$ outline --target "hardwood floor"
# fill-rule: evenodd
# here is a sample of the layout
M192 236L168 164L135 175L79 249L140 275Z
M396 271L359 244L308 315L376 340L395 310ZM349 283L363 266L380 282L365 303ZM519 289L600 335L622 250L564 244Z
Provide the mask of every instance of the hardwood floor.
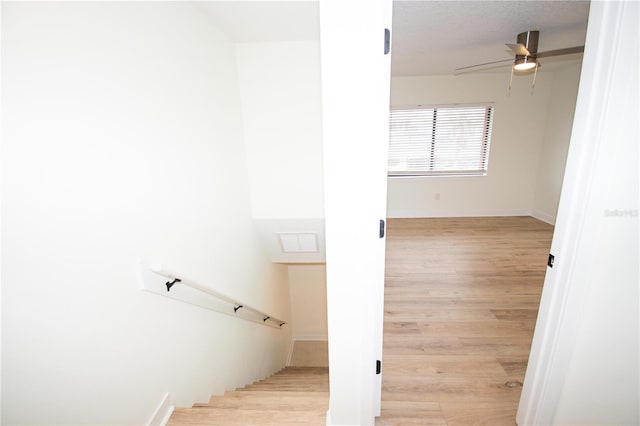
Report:
M499 218L464 218L392 219L388 220L385 290L382 414L376 421L377 425L420 424L425 425L513 425L529 353L553 230L552 226L529 217L503 217Z

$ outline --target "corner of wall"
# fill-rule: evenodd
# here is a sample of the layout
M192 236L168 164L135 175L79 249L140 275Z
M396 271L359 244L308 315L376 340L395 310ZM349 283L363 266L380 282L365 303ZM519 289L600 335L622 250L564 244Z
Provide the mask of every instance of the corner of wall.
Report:
M555 225L555 215L553 215L536 210L531 211L531 216L539 220L549 224L551 225Z

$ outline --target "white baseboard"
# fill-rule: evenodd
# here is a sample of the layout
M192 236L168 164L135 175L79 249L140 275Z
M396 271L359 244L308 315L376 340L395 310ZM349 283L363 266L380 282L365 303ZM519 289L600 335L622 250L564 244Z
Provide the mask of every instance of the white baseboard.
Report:
M389 212L387 216L390 218L425 218L448 217L491 217L514 216L531 216L532 214L531 210L509 209L503 210L479 210L475 211L471 210L467 211L459 211L454 210L450 211L403 211Z
M516 216L530 216L549 224L555 225L555 216L540 211L518 210L492 210L488 211L467 211L463 212L459 211L416 212L397 212L393 214L389 214L387 218L432 218L455 217L493 217Z
M555 216L549 215L549 214L534 210L534 211L531 212L531 216L539 220L547 223L551 225L555 225Z
M151 417L147 424L149 426L164 426L169 420L173 412L175 407L171 403L169 393L166 393L154 413Z
M328 336L326 335L303 335L299 336L293 336L293 341L328 341Z

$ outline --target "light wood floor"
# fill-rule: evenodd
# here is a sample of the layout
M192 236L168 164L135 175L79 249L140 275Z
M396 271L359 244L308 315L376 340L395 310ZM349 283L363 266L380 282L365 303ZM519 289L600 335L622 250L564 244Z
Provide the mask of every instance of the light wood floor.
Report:
M392 219L388 220L385 292L382 416L376 420L377 425L418 424L425 425L513 425L530 348L552 235L553 227L529 217L507 217L503 218Z

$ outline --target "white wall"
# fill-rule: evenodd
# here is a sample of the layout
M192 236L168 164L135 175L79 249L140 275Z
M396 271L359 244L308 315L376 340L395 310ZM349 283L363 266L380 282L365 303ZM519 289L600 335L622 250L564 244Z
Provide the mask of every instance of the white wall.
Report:
M291 332L261 326L139 291L136 281L136 259L141 258L164 264L285 320L290 319L286 267L272 265L258 248L252 228L245 154L242 144L241 113L233 45L188 3L2 3L3 176L2 209L2 420L4 424L144 424L167 391L176 405L187 405L269 374L284 365Z
M295 41L236 43L236 51L242 107L243 133L245 142L249 176L252 214L264 247L273 262L306 263L321 263L325 261L324 238L323 170L321 126L320 65L319 40L299 40ZM278 233L315 233L319 248L316 252L294 253L283 252Z
M236 47L242 108L243 129L246 146L253 217L257 219L303 219L324 217L323 204L323 173L321 129L320 58L319 41L291 41L284 42L238 43Z
M572 117L573 111L567 112L567 108L576 98L565 100L575 86L579 75L579 68L573 67L568 71L563 72L559 83L554 73L541 70L538 75L533 96L531 90L532 76L515 76L511 93L508 93L509 74L508 70L502 73L477 73L449 76L398 77L392 78L391 105L397 106L495 102L488 172L484 177L432 178L390 178L388 192L388 217L397 217L516 215L528 215L533 211L544 139L549 138L551 143L568 136L572 122L551 116L554 132L546 132L550 105L560 104L554 108L565 117ZM549 178L549 182L538 192L540 211L555 216L555 208L546 207L557 203L557 194L546 196L546 187L556 188L560 183ZM554 177L560 176L564 166L555 160L552 165L540 171ZM561 145L566 149L567 141Z
M291 304L291 320L294 340L327 340L327 304L326 281L326 265L289 265L288 270Z
M547 124L544 130L544 135L536 181L535 194L532 207L533 215L550 223L555 222L571 133L580 73L581 63L578 63L566 69L555 72L552 84L550 102L548 108Z

